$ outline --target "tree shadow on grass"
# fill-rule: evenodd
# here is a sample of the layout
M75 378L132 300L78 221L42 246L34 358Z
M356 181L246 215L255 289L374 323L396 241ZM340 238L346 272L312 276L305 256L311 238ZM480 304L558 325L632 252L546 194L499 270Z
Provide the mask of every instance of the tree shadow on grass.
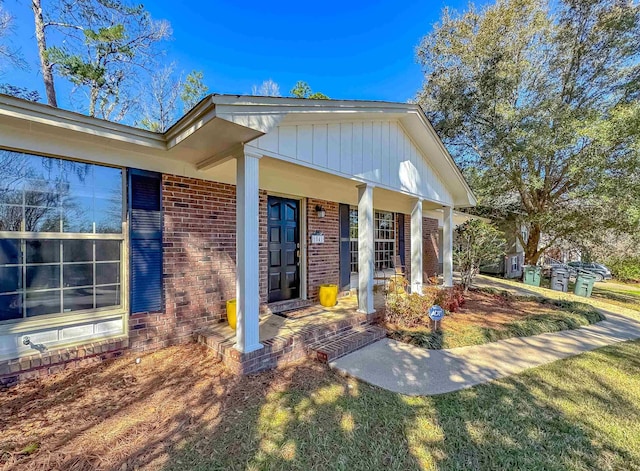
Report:
M0 400L0 416L3 439L24 440L13 448L17 449L36 437L42 448L31 456L15 456L0 463L5 469L101 469L230 470L329 469L336 470L589 469L640 469L637 438L633 438L633 424L640 422L640 342L635 342L562 361L496 382L436 397L405 397L336 374L318 363L304 363L244 378L229 373L198 345L173 348L144 357L141 369L124 359L15 390Z
M405 435L407 421L414 417L414 409L399 396L337 375L319 364L305 363L274 373L268 373L247 379L257 396L241 411L232 406L215 429L207 429L173 451L165 470L270 470L293 469L371 470L378 469L401 470L421 469L418 462L408 451L409 447Z
M455 393L434 397L433 402L437 422L443 430L445 458L439 461L437 467L442 470L521 469L559 470L576 469L640 469L640 456L629 451L638 445L625 446L628 442L619 440L620 434L616 427L627 427L626 433L633 433L631 424L640 419L640 409L621 389L621 384L614 383L618 373L612 369L603 375L598 374L597 369L578 357L501 380ZM614 349L601 354L607 357L611 352L620 359L627 360L626 355Z

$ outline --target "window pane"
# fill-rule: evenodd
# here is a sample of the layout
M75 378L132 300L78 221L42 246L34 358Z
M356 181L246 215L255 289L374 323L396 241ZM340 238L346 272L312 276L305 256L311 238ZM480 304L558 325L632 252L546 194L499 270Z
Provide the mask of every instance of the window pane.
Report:
M0 239L0 264L16 264L22 262L21 245L20 240L12 239Z
M22 308L21 295L17 294L11 294L9 295L0 295L0 321L22 318Z
M120 263L100 263L96 265L96 285L109 284L114 284L120 282Z
M111 241L98 240L96 243L96 261L113 261L120 260L120 241Z
M0 205L0 231L21 231L21 224L23 216L22 212L23 210L22 206L18 206Z
M56 240L30 240L26 242L26 260L28 264L35 263L56 263L60 261L60 242Z
M28 266L26 269L26 289L35 289L60 288L60 265L38 265L36 266Z
M120 306L120 286L101 286L95 288L96 292L96 308L99 308L113 306Z
M0 204L23 205L23 193L22 189L19 184L13 184L7 188L0 188Z
M64 240L63 244L64 262L70 262L93 261L93 240Z
M93 309L93 287L88 287L86 288L72 289L63 291L63 296L64 312L67 312L79 310Z
M21 287L21 266L13 266L11 267L0 267L0 292L6 293L7 292L13 292L19 290Z
M64 232L93 233L94 209L94 199L92 195L76 195L63 199L62 216Z
M26 292L26 309L28 317L61 312L60 299L60 290L51 290L53 291L37 292Z
M96 223L96 233L122 233L122 202L120 198L108 197L102 198L96 197L95 201Z
M25 212L25 230L28 232L60 232L60 209L56 207L55 208L37 207L26 206L24 210Z
M5 231L56 232L62 230L66 232L89 233L96 231L104 233L121 233L123 213L122 207L123 199L122 170L90 164L5 151L0 151L0 230Z
M93 285L93 264L77 264L69 265L65 264L63 268L64 287L81 286L86 286Z

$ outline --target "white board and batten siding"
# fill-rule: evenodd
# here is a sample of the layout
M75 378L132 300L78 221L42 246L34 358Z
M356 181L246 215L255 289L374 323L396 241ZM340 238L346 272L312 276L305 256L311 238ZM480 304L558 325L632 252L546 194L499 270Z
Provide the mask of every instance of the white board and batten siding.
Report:
M335 123L320 123L277 126L274 130L254 141L252 145L272 155L281 156L304 165L349 178L354 177L389 189L411 194L432 201L448 205L452 205L452 196L447 190L443 180L429 163L428 157L423 154L409 137L398 121L390 120L381 121L359 121Z

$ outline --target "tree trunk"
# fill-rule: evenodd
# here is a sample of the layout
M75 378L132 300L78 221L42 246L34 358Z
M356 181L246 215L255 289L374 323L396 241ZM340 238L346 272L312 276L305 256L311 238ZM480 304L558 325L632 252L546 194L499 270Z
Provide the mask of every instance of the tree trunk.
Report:
M41 0L32 0L32 8L34 13L35 31L41 65L41 69L47 97L47 101L50 106L57 107L57 102L52 69L53 67L47 57L47 51L45 29L41 4Z
M96 85L92 85L90 91L89 112L89 116L94 117L96 116L96 107L99 96L99 90Z
M541 227L537 224L532 224L530 229L526 243L525 250L525 261L524 259L526 265L533 265L537 264L539 258L542 252L538 250L541 234Z

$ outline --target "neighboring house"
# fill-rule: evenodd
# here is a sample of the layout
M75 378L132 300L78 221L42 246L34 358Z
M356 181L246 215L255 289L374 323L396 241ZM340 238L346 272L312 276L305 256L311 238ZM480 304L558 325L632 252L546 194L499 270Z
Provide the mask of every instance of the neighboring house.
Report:
M525 251L516 233L518 229L513 223L504 222L506 223L498 223L498 227L502 229L506 240L505 255L492 264L482 265L480 271L483 273L497 275L507 278L521 278L523 275L524 259ZM520 233L525 241L528 236L526 227L520 226Z
M151 350L191 340L196 332L226 318L225 301L237 297L238 325L235 347L241 360L262 347L259 338L259 311L266 304L298 299L316 300L320 283L335 283L348 290L352 273L356 273L359 312L372 314L374 270L389 267L395 254L402 257L412 288L417 291L442 262L445 286L452 285L452 237L454 208L473 206L476 200L447 151L417 104L212 95L206 98L165 133L159 134L2 95L0 99L0 377L70 361L88 354ZM47 366L34 353L43 348L63 352L46 360ZM437 245L444 247L439 260Z

